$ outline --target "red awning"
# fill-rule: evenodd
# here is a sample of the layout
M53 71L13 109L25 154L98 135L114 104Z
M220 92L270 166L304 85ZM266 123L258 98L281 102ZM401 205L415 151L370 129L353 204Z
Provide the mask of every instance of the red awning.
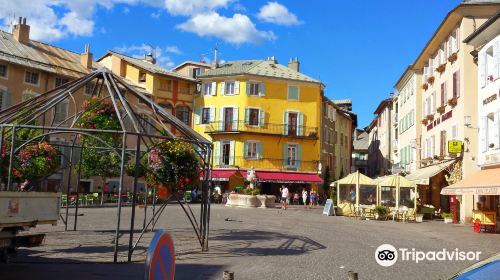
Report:
M230 177L238 170L212 170L212 180L215 181L229 181L229 177ZM239 170L240 174L244 177L242 178L246 178L247 172L245 171ZM202 171L200 175L201 179L202 181L203 179L203 173Z
M281 172L277 172L257 171L256 174L258 181L263 182L287 183L319 183L323 181L317 174L305 173Z

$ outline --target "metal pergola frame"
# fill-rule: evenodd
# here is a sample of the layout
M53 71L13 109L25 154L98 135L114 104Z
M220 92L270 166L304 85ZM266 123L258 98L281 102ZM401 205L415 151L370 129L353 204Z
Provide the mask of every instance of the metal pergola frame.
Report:
M56 172L67 169L67 183L66 190L69 195L75 165L82 160L83 149L90 149L96 152L110 151L115 152L120 160L120 173L118 191L117 221L114 244L114 262L118 262L118 251L123 189L124 189L125 166L129 157L135 161L131 222L129 234L128 261L131 261L132 253L149 227L153 228L163 212L169 199L165 200L155 212L155 195L153 195L153 216L147 221L147 206L148 188L146 184L146 199L144 211L144 221L141 233L134 243L134 227L139 169L141 165L140 159L153 148L154 143L176 139L192 145L198 155L203 176L202 187L202 197L199 222L188 204L183 202L176 196L172 194L187 216L199 241L202 251L208 251L208 244L210 213L210 198L211 164L213 144L181 121L170 114L125 80L105 68L103 68L35 97L6 109L0 112L0 150L6 142L11 142L6 185L8 191L13 189L12 171L14 158L21 149L27 145L41 141L47 141L54 147L70 148L70 156L62 155L67 163L58 168ZM75 95L83 100L91 96L100 100L110 99L120 124L121 130L101 130L81 128L76 125L84 112L76 100ZM56 106L69 99L68 106L72 104L74 113L58 123L55 118ZM36 130L41 134L28 139L22 140L16 139L16 131L22 129ZM99 134L113 135L121 140L121 146L115 148L99 138ZM81 134L90 137L102 144L98 147L83 147L78 139ZM81 174L77 171L77 180L75 213L73 230L77 229L78 199ZM69 202L66 206L65 218L61 217L67 231ZM65 143L50 141L51 136L62 136ZM89 96L83 97L85 87L90 85L92 89ZM138 102L130 102L134 97ZM169 164L162 158L163 164ZM50 175L39 180L46 180ZM0 164L0 175L3 170ZM147 118L142 116L148 114Z

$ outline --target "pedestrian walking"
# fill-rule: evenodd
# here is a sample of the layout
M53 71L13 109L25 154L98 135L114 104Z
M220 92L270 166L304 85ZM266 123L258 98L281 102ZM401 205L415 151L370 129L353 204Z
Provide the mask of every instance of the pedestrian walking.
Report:
M314 208L316 200L316 194L312 189L310 192L310 199L309 208L312 208L310 207Z
M281 199L282 209L286 210L288 197L289 197L289 191L286 185L283 185L281 189Z
M306 209L307 206L307 200L308 194L306 189L304 188L302 192L302 196L303 204Z

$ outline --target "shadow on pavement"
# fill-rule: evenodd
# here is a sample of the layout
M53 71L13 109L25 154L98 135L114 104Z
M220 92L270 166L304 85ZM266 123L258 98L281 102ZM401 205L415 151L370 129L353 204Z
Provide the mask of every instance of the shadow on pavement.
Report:
M175 269L175 280L194 280L217 279L222 279L222 275L224 270L224 266L220 265L195 264L194 264L176 264Z

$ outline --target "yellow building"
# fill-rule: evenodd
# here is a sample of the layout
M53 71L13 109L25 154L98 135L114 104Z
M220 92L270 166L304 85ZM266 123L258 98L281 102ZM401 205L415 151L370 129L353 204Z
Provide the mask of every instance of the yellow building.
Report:
M148 54L142 59L134 58L113 51L109 51L97 60L100 64L109 69L115 74L125 78L125 80L143 92L150 95L151 99L163 107L169 112L174 115L186 124L191 125L192 106L194 95L197 89L197 80L181 74L165 69L159 65L157 65L155 60L152 55Z
M263 193L278 194L280 184L289 183L293 191L303 187L316 188L316 183L321 182L318 172L320 156L320 131L322 94L324 87L322 83L299 72L299 60L290 61L288 67L279 64L275 59L265 60L249 60L228 62L205 72L197 77L202 81L201 92L194 100L194 129L214 143L213 181L224 182L238 169L245 178L248 170L252 168L256 171L257 180ZM224 187L228 187L228 183L220 183Z

